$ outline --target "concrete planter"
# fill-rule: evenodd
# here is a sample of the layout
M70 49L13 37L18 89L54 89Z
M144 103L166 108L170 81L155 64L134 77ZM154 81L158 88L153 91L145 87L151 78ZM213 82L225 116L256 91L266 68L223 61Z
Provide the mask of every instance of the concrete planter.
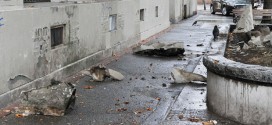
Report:
M208 71L207 86L207 103L209 110L210 110L222 116L241 123L246 124L266 124L264 125L272 124L272 96L271 98L272 90L272 68L253 65L244 64L237 62L232 61L225 58L221 56L210 56L204 58L203 63L207 67Z

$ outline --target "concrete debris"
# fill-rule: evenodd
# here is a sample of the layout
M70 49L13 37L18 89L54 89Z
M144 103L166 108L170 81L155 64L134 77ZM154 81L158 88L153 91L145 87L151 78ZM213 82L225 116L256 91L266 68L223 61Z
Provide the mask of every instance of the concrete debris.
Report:
M16 110L16 117L22 117L34 114L45 115L58 116L62 116L72 110L75 104L76 96L75 97L76 90L72 84L70 83L58 83L58 84L51 82L51 85L42 88L36 89L32 89L28 91L25 91L21 92L21 98L22 96L21 103L22 103Z
M245 43L244 43L242 48L243 50L247 50L251 48Z
M108 72L110 76L111 77L116 80L119 80L120 81L124 79L124 77L121 73L111 69L108 69Z
M217 121L215 120L209 120L211 121L202 122L203 125L217 125Z
M201 120L201 119L196 117L195 117L188 118L189 121L194 122L200 122Z
M251 46L264 47L262 42L261 41L261 36L256 37L252 36L250 41L247 43Z
M173 76L174 82L175 83L189 83L193 81L197 81L206 82L206 77L205 77L201 75L189 72L186 71L178 68L174 68L172 72L171 73L172 78Z
M250 30L254 29L254 22L253 18L252 7L249 5L248 4L245 8L244 12L242 13L241 17L236 26L237 27L234 31L234 33L238 33L252 31Z
M123 75L119 72L116 71L112 69L109 69L102 65L98 65L100 66L96 66L92 68L88 71L82 71L82 74L91 76L92 77L94 81L101 82L105 80L106 78L110 78L120 81L124 79L124 75Z
M148 45L142 45L138 47L137 47L132 51L136 54L152 56L174 56L183 55L184 51L185 52L184 48L183 43L178 42L176 43L166 44L158 42L155 42L157 43L153 43Z

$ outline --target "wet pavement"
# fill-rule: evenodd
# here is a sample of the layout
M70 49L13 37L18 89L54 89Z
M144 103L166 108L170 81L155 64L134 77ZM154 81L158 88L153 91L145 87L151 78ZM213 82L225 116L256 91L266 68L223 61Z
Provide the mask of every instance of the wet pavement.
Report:
M113 69L122 73L126 78L122 81L116 81L108 79L104 82L92 82L90 77L86 76L82 78L80 73L73 76L79 80L75 83L77 91L77 97L75 109L68 114L62 117L58 117L35 115L21 118L17 118L12 114L0 119L0 124L7 125L96 125L131 125L136 124L155 125L159 124L168 125L193 125L197 124L201 125L203 121L216 120L218 124L235 125L236 123L220 117L208 111L206 104L206 83L172 84L173 80L170 74L173 67L177 67L206 76L206 69L202 63L202 57L206 55L223 54L226 38L222 37L216 42L212 41L212 30L214 25L220 25L223 31L225 25L231 22L231 17L224 17L220 15L210 15L208 11L199 11L198 15L173 25L173 29L150 42L163 42L167 43L178 42L184 42L185 54L184 58L176 57L159 57L141 56L130 53L124 55L119 59L108 64L107 67ZM191 122L189 119L193 117L199 118L200 122ZM85 90L84 86L92 86L95 88ZM191 24L196 20L201 20L194 26ZM203 44L200 46L196 45Z

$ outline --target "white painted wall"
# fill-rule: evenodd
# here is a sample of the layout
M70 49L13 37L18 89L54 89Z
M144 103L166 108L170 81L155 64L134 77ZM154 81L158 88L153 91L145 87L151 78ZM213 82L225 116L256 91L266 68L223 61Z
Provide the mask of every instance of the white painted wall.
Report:
M172 23L176 23L182 20L182 19L190 17L196 14L197 12L197 0L170 0L169 2L170 8L169 6L170 12L169 10L170 20ZM185 4L187 6L186 11L186 12L184 11L185 7L184 9Z
M35 87L44 84L48 84L50 79L54 77L60 79L79 71L102 59L109 57L116 51L120 51L169 27L169 1L161 0L156 1L152 0L123 0L121 1L116 1L93 3L80 4L62 3L42 3L28 4L29 8L0 8L0 19L3 18L0 22L0 35L0 63L1 67L0 78L0 101L5 95L9 95L4 100L11 100L18 97L22 88ZM63 44L55 48L51 48L51 32L50 27L65 24L65 39ZM117 30L109 32L109 14L117 14ZM143 8L147 9L145 21L140 22L139 13L139 8ZM155 5L159 6L159 17L155 17ZM29 85L33 82L36 85ZM0 105L4 103L2 101Z
M139 20L140 22L140 28L141 36L141 40L143 40L165 29L169 27L170 26L169 17L169 1L167 0L140 0L140 9L143 9L145 10L144 19L145 19L144 21L140 21L140 14L140 10L137 12L138 18L138 22ZM158 6L158 17L155 17L155 7Z

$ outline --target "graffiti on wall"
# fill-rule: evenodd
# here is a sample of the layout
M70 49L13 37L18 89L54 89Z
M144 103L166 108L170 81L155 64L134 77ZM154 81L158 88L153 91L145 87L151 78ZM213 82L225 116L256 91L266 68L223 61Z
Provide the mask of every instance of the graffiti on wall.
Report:
M2 22L4 18L2 17L0 17L0 27L4 25Z
M44 28L38 28L35 30L34 41L34 50L35 56L36 54L39 58L39 56L43 56L49 49L50 35L50 28L46 27L42 27Z

